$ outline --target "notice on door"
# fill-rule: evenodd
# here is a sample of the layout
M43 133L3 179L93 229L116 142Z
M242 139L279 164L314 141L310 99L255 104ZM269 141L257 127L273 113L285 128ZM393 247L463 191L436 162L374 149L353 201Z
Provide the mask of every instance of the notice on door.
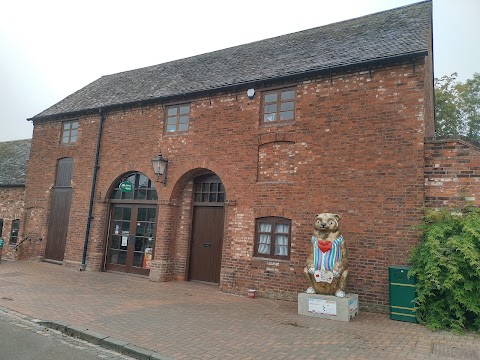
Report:
M127 231L122 231L122 239L121 246L123 247L128 245L128 240L129 232Z
M332 315L335 316L337 315L336 302L334 301L325 300L321 299L309 298L308 300L309 306L309 310L307 310L311 313L322 314Z

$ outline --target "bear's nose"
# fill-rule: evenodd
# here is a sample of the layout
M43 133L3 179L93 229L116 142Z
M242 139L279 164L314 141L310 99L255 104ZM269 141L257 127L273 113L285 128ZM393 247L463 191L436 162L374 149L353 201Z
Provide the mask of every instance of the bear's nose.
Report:
M326 226L326 224L324 223L322 223L320 224L322 228L325 228Z

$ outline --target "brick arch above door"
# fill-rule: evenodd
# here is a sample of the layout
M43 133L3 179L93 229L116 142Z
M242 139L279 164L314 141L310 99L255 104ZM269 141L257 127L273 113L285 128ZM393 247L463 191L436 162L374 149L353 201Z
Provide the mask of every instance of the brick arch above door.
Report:
M211 161L192 161L190 162L185 162L178 166L178 168L172 169L169 168L169 177L167 181L167 189L168 187L168 182L174 182L169 195L168 194L169 204L178 205L178 200L186 185L195 178L203 175L216 174L221 180L228 192L230 188L226 183L228 184L229 178L227 174L222 167ZM173 178L172 172L173 174L182 174L176 178ZM233 198L230 191L228 200Z

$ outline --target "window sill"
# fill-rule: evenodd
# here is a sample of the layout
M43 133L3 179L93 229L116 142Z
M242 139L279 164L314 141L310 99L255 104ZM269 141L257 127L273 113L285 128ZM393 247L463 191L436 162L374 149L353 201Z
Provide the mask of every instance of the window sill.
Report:
M276 262L274 263L290 263L290 259L285 259L271 258L254 256L252 258L253 261Z
M292 181L260 181L262 182L257 181L256 184L257 185L279 185L277 184L292 185L296 183Z
M295 120L286 120L279 122L280 121L274 122L261 122L260 125L261 128L275 127L293 125L295 124Z
M179 133L165 133L164 136L167 137L175 137L186 136L193 135L189 132L183 132Z

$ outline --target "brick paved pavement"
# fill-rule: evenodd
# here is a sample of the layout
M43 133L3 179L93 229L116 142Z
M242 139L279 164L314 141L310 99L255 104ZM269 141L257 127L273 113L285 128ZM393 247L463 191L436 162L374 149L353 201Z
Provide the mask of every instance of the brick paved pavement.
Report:
M431 332L421 325L388 320L388 316L380 314L362 313L352 321L347 323L301 316L297 314L296 303L257 298L253 299L221 293L216 286L187 282L154 283L144 278L112 273L84 272L51 264L25 261L17 262L2 261L0 265L0 307L5 307L23 314L45 320L65 321L157 352L175 359L409 359L480 359L480 337L473 335L457 336L447 332Z

